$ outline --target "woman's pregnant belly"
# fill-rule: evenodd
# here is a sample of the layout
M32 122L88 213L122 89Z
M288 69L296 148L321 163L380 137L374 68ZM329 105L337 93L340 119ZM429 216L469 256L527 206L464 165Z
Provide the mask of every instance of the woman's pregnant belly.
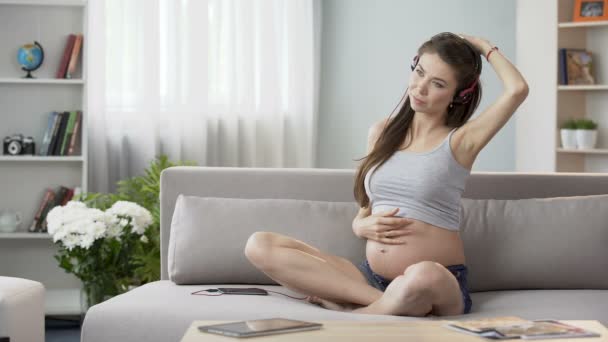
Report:
M433 261L446 266L458 264L465 264L465 260L463 243L458 232L452 231L429 224L418 220L412 219L414 222L409 225L413 232L411 234L400 237L406 243L397 245L384 244L373 240L368 240L366 246L366 256L371 267L374 272L386 278L391 280L402 274L408 266L423 261Z

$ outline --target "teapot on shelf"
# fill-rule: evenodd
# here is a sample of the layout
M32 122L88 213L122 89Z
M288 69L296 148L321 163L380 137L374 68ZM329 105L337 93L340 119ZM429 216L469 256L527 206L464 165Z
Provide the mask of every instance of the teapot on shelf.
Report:
M21 213L8 210L9 209L0 209L0 233L11 233L17 231L21 223L22 219Z

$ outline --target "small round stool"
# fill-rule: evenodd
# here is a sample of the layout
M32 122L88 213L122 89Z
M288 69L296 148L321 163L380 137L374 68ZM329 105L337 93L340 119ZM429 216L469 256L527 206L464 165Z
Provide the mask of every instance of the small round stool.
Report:
M44 302L45 288L41 283L35 281L19 278L0 276L0 337L9 337L11 342L44 342L45 334L44 330L45 328Z

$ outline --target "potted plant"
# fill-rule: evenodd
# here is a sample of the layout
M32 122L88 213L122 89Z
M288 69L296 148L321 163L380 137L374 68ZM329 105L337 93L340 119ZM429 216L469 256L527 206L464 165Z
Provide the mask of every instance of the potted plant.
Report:
M564 122L561 127L560 132L562 147L566 149L576 149L577 147L576 131L578 127L576 120L571 119Z
M52 209L47 216L48 230L54 241L58 246L58 253L55 257L59 262L59 266L67 272L71 273L81 280L83 284L83 312L91 306L101 302L110 297L126 292L132 284L138 264L133 261L133 256L136 251L146 248L149 243L151 232L148 228L153 222L152 214L146 209L135 203L127 201L118 201L105 211L87 207L85 203L78 201L70 201L64 206L57 206Z
M577 121L576 138L578 149L592 149L595 147L597 139L597 123L592 120L588 119L581 119Z
M160 173L168 167L183 165L196 165L190 161L172 163L165 154L153 159L142 175L118 181L116 193L84 193L75 197L73 203L62 210L58 209L48 222L53 222L55 229L52 234L60 246L58 255L55 257L66 272L75 274L83 283L83 312L89 307L106 299L124 292L133 287L160 279ZM117 226L113 223L116 219L112 216L118 216L123 232L118 241L115 237ZM66 227L80 229L79 236L72 236L66 239ZM142 235L141 217L145 217L146 225L145 231ZM63 222L72 216L75 222L69 223ZM94 226L97 230L89 230Z

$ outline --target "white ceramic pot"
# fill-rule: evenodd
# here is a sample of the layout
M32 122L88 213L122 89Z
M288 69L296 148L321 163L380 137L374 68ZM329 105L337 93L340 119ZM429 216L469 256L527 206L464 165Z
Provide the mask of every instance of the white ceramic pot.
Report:
M7 210L0 210L0 232L5 233L11 233L17 231L21 222L21 214L18 212L14 212Z
M579 129L577 130L576 131L576 138L578 149L592 149L595 147L597 139L597 130L589 130Z
M560 131L562 147L565 149L576 149L577 147L577 138L576 134L577 130L573 129L561 129Z

